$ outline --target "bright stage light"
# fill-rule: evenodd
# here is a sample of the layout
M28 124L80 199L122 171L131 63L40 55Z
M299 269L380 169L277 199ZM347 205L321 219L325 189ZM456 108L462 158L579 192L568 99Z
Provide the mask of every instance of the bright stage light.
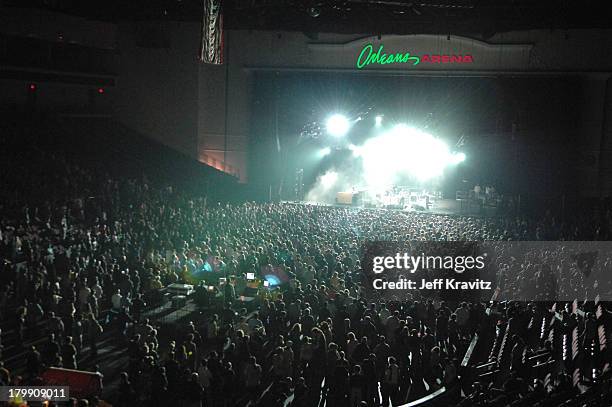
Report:
M330 147L326 147L322 149L320 149L318 154L321 158L326 156L330 154L331 153L331 149Z
M411 132L418 131L418 130L409 127L407 124L403 123L398 123L392 128L391 132L394 133L404 133L407 135L411 134Z
M335 137L341 137L345 136L349 129L350 125L348 119L344 116L339 114L335 114L330 117L327 121L327 130L329 134Z
M381 115L379 115L375 117L375 125L377 126L381 126L382 124L383 116Z
M350 144L348 147L349 150L352 151L354 157L358 157L361 156L362 152L362 148L357 146L353 144Z
M426 181L441 175L446 167L453 162L454 157L450 152L448 146L442 141L429 134L402 124L396 126L390 131L369 140L361 147L365 178L369 186L376 186L382 183L389 184L399 175L410 175L421 181Z
M464 153L460 152L459 153L455 153L452 157L452 160L454 164L457 164L465 161L466 157L466 156Z
M328 170L321 178L321 185L326 189L328 189L332 187L336 182L338 178L338 173L332 170Z

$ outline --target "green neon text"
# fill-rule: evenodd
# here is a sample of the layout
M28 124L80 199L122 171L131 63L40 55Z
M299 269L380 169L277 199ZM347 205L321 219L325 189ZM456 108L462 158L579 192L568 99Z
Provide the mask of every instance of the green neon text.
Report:
M359 70L370 64L379 64L381 65L397 63L412 63L412 65L416 65L420 63L420 58L417 56L413 56L407 53L386 54L382 52L384 46L380 45L377 51L373 53L373 48L372 44L367 44L362 50L358 57L356 66Z

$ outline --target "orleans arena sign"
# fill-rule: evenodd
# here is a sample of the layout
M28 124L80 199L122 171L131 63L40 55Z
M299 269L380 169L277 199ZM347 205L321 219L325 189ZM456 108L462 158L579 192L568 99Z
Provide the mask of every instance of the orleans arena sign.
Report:
M425 54L420 56L416 55L412 55L408 52L388 54L383 52L384 46L381 44L375 52L373 44L367 44L361 51L356 62L356 68L362 69L369 65L373 65L406 64L410 66L415 66L421 64L468 64L473 63L473 59L471 55L435 55Z

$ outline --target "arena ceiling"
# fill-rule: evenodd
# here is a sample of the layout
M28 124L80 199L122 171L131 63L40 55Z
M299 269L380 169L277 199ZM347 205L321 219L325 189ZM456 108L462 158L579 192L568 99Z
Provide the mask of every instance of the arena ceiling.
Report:
M550 29L559 30L589 28L612 28L612 20L607 12L606 1L584 0L356 0L224 0L225 26L231 29L250 29L296 31L314 34L321 32L389 34L477 34L486 38L496 33L514 30L537 29ZM116 22L145 20L150 21L200 21L203 0L0 0L0 4L17 7L37 7L86 17L90 19Z

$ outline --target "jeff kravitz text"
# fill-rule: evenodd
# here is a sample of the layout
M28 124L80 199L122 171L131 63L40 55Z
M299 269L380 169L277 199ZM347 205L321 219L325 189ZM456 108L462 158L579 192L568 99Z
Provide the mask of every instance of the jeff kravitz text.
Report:
M401 278L397 281L393 281L389 282L382 279L377 279L373 280L373 288L380 290L449 290L488 290L492 289L492 283L489 281L485 281L480 279L476 279L473 281L456 281L456 279L448 278L440 278L430 281L423 279L418 283L417 281L409 280L405 278Z

